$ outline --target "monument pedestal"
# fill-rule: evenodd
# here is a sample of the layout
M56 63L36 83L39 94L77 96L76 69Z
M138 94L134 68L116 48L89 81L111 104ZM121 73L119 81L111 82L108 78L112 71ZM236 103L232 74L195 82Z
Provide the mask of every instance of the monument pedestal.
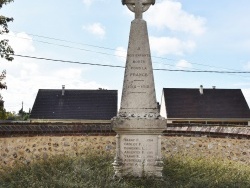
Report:
M113 164L115 171L115 176L118 177L130 176L137 177L149 176L158 177L162 177L162 173L163 165L161 154L161 134L165 128L165 122L161 119L128 119L116 118L112 121L113 129L117 132L116 141L116 155L115 160Z

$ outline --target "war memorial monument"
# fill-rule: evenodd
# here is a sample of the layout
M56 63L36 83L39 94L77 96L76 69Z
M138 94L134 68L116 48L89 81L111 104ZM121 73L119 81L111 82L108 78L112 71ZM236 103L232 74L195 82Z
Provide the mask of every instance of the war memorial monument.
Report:
M155 5L155 0L122 0L122 4L127 6L131 11L135 13L135 18L131 23L130 33L127 54L126 64L122 94L120 109L116 117L112 119L113 128L116 133L116 155L113 164L115 171L115 176L120 178L128 176L139 177L147 176L162 177L163 164L161 154L161 134L165 128L166 124L164 120L160 115L156 99L154 80L148 34L146 21L142 17L143 12L147 11L151 5Z

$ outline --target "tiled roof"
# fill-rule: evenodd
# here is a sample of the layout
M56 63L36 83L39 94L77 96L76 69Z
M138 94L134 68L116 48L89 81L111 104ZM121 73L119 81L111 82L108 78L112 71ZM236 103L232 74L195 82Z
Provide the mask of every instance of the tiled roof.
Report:
M163 93L165 98L165 102L167 114L167 118L250 118L250 110L241 90L239 89L203 89L203 94L200 94L199 89L193 89L171 88L164 88Z
M40 89L35 100L31 113L30 118L33 119L69 119L102 120L109 120L117 114L117 90L65 90L64 96L62 94L62 90L44 89Z

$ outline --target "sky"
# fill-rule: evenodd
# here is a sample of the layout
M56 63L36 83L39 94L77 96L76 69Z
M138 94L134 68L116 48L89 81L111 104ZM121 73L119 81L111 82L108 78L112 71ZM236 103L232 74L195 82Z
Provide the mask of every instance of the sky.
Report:
M32 108L36 96L39 89L61 89L63 84L68 89L96 89L101 88L118 90L120 103L124 73L124 69L73 63L71 62L125 66L130 26L131 22L134 18L134 14L118 0L76 0L72 1L64 0L45 0L41 1L35 0L16 0L2 8L0 14L14 18L13 22L9 24L10 33L6 35L1 35L0 39L7 38L17 55L68 61L70 62L40 60L31 58L14 56L14 61L10 62L0 59L0 70L7 70L6 82L9 89L0 91L5 103L6 111L20 111L23 102L25 112ZM200 1L194 0L156 0L155 5L142 15L147 22L152 59L154 69L208 71L250 71L250 0L204 0ZM154 76L157 100L160 102L163 88L198 88L201 84L205 89L214 86L218 88L241 89L246 99L250 105L250 73L244 74L216 73L202 73L166 71L154 70Z

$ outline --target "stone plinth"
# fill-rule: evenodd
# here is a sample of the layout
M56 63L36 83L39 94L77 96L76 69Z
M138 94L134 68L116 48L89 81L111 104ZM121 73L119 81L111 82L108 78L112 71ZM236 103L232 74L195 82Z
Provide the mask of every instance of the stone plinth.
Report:
M116 139L116 156L113 165L115 169L115 177L122 177L127 176L140 177L147 176L162 177L162 173L163 165L161 154L161 134L165 127L165 122L161 119L127 119L117 118L112 121L113 129L117 132Z

